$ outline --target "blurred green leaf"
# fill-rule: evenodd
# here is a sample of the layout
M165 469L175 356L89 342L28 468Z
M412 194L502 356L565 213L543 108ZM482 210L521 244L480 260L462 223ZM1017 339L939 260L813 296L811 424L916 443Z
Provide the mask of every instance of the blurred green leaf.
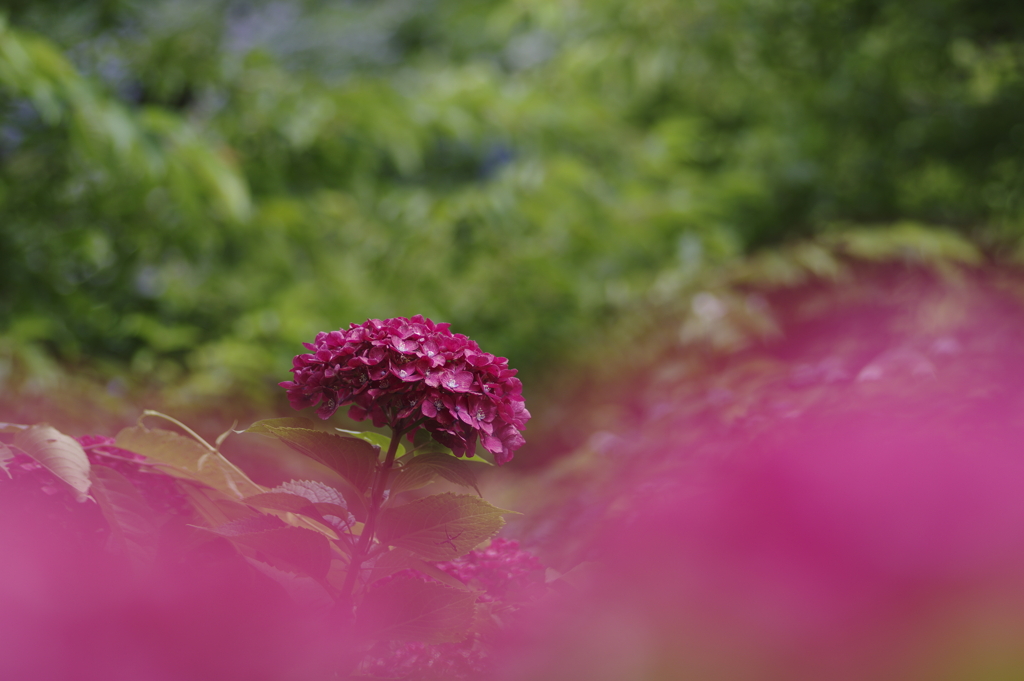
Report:
M400 576L368 592L359 607L356 627L372 640L420 641L426 643L458 642L464 639L473 621L477 593L462 591L438 584L425 582L411 577Z
M160 466L161 471L173 476L193 479L220 491L230 497L241 498L264 492L263 488L253 482L221 455L208 449L194 440L166 430L135 426L122 429L115 438L118 447L141 454Z
M371 431L356 431L339 428L335 428L336 431L346 434L348 436L364 440L375 446L380 448L381 451L386 452L390 446L392 437ZM406 449L404 444L399 443L396 452L396 458L400 458L405 455Z

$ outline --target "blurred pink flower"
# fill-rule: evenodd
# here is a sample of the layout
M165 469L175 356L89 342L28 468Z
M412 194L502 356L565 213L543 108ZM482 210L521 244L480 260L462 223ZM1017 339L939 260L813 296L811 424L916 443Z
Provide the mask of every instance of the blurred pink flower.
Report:
M655 492L629 511L629 519L610 527L600 547L597 586L537 616L507 648L505 679L607 678L824 679L899 679L928 677L928 670L966 652L979 631L1024 632L1024 462L1018 447L1020 428L979 418L919 420L884 414L813 422L808 419L744 447L728 459L690 466L650 487ZM1024 670L1024 658L1016 646L996 653L1010 656L1013 669ZM646 676L656 663L662 675Z

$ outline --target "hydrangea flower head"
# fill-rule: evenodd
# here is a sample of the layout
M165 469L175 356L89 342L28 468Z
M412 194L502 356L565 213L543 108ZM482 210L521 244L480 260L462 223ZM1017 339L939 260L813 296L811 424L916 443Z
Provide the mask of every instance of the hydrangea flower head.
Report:
M295 410L321 404L317 414L327 420L341 405L350 404L349 416L357 421L371 418L375 426L388 426L395 432L409 433L410 439L421 426L458 456L473 455L478 440L500 465L508 461L524 442L521 432L530 416L525 407L521 383L506 359L482 351L478 344L464 335L450 333L448 324L436 323L419 315L410 318L374 319L336 331L319 333L313 344L304 344L310 353L295 356L293 363L294 380L281 382Z

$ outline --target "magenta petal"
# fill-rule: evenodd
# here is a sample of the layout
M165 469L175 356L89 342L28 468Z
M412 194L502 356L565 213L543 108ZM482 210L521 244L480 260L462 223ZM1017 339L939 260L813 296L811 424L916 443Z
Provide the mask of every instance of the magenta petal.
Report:
M420 348L419 343L414 340L404 338L392 337L391 341L394 348L401 353L411 353L415 352Z
M321 419L325 420L331 417L337 410L340 405L338 404L336 400L332 398L328 398L324 402L322 406L317 410L317 414Z
M383 363L368 367L367 372L370 379L376 381L382 380L389 372L390 367L388 363Z
M440 382L441 386L454 392L467 392L472 388L474 376L471 372L447 370L441 373Z
M432 419L436 417L438 412L437 405L430 399L425 399L421 405L421 413L426 417Z
M503 445L500 439L491 435L486 435L481 438L481 442L484 448L489 452L496 455L502 451Z
M486 366L492 363L494 356L487 353L477 353L467 353L466 358L471 365L478 368Z

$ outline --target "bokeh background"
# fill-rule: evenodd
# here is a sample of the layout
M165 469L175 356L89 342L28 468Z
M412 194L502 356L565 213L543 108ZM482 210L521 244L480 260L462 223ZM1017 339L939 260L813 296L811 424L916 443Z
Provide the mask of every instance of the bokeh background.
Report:
M774 291L845 281L851 262L944 273L950 264L988 273L1016 263L1022 232L1024 10L1015 2L831 0L593 0L380 0L376 1L6 0L0 39L0 388L9 409L33 408L39 398L80 426L139 400L206 414L284 406L276 382L288 378L289 358L317 332L364 320L419 313L447 321L520 369L533 405L558 407L616 381L637 386L658 357L699 347L717 357L781 335ZM563 426L565 418L539 408L536 428L554 432L554 450L581 439L590 424Z
M876 668L850 666L882 648L901 660L892 678L964 678L1021 678L1020 613L996 605L1020 600L1019 416L1024 408L1024 4L1010 0L342 0L5 0L0 6L0 422L51 422L67 432L112 434L148 407L172 413L212 439L237 420L292 413L278 384L315 333L374 318L423 314L471 337L518 368L533 419L514 462L483 481L488 499L521 512L506 528L557 573L585 574L593 558L606 560L598 598L578 598L581 616L556 623L555 637L511 647L508 678L679 678L693 663L672 638L629 637L625 631L706 632L704 614L725 612L703 678L871 678L888 678ZM936 613L955 623L932 638L899 637ZM224 450L268 477L267 460L229 437ZM786 642L761 637L766 623L790 628ZM982 537L987 563L963 567ZM756 612L733 596L738 589L766 607ZM678 564L688 565L691 581L677 585ZM710 601L687 591L706 582Z

